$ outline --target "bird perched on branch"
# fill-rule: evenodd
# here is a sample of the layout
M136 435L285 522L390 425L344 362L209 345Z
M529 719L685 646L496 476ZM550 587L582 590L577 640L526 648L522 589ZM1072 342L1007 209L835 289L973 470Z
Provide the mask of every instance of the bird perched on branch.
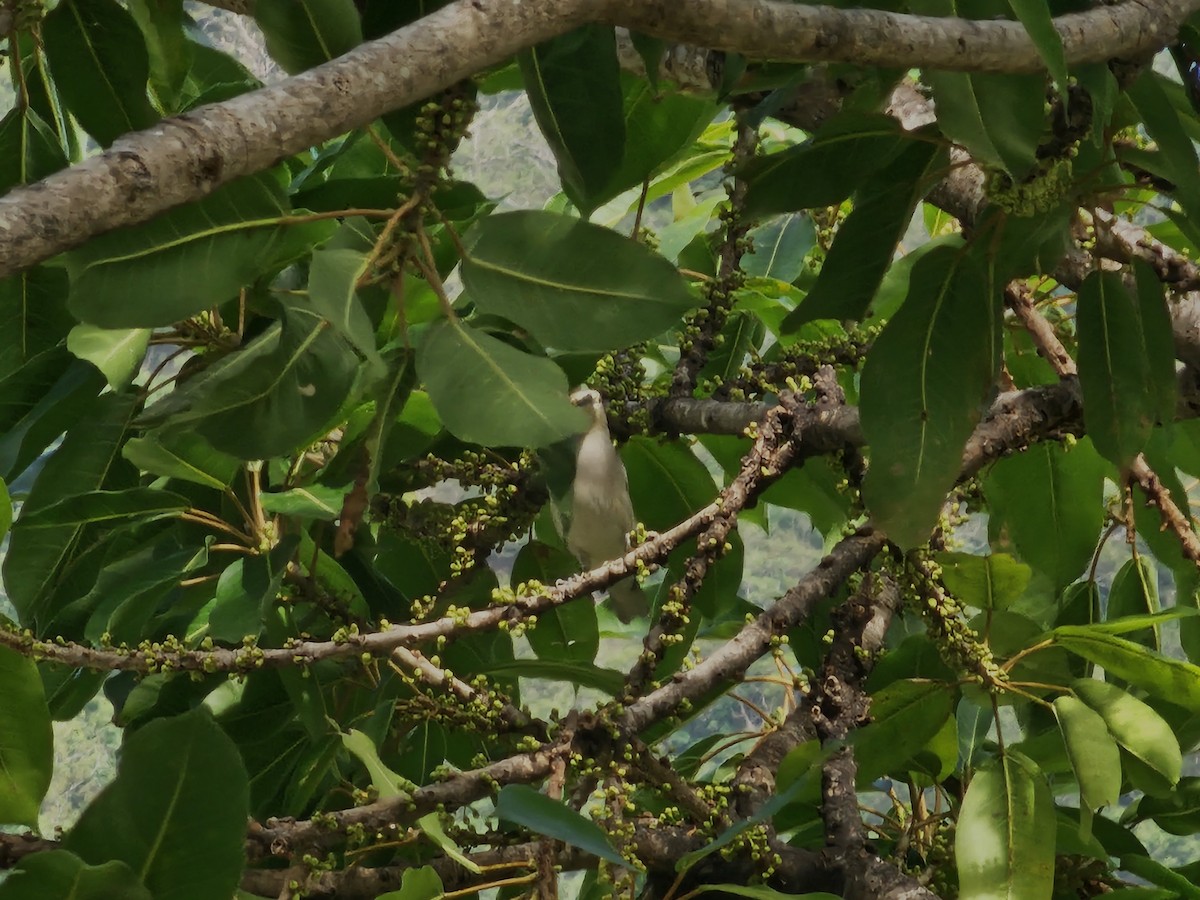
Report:
M594 390L583 388L571 394L571 401L590 415L591 425L578 444L570 510L570 524L566 536L568 548L584 567L589 569L626 554L628 547L628 533L636 523L628 488L627 474L611 440L601 396ZM646 597L635 578L631 577L610 585L609 594L615 614L625 623L647 614L649 607Z

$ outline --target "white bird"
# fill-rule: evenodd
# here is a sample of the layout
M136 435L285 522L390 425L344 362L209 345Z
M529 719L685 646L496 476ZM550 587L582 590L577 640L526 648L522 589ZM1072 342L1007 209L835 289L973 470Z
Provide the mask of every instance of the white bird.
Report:
M570 401L591 416L591 426L579 442L572 492L570 524L567 535L568 548L585 568L590 569L624 555L628 549L628 533L634 526L636 521L629 493L627 473L611 441L602 399L597 391L585 388L574 391ZM627 623L648 613L649 603L635 578L631 577L609 586L609 593L614 611L621 621Z

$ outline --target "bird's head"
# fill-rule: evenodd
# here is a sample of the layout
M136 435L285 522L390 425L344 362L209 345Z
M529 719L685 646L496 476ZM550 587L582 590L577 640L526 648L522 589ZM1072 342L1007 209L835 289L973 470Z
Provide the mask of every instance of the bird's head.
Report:
M590 415L593 423L606 422L606 416L601 395L595 390L588 388L579 388L570 395L570 401L576 406L582 409Z

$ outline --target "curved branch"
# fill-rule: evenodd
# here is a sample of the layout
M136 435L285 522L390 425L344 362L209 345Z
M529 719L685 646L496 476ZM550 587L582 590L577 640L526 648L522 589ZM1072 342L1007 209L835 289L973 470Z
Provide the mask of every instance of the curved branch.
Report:
M918 16L871 9L849 9L760 0L616 0L606 21L670 40L737 52L756 58L804 62L837 61L894 68L923 67L963 71L1009 73L1045 71L1044 64L1023 26L1019 22ZM1114 57L1140 56L1173 42L1181 23L1200 6L1195 0L1132 0L1054 19L1069 63L1100 62Z
M1022 26L1016 22L926 18L865 9L846 10L764 0L525 0L457 0L413 24L276 85L162 121L150 129L121 138L108 151L0 198L0 277L13 274L112 229L144 222L175 206L198 200L233 180L265 170L281 160L369 122L388 111L414 103L528 47L593 20L626 26L663 38L780 59L835 60L870 65L1018 72L1041 70L1040 58ZM1071 63L1144 53L1172 42L1183 18L1200 8L1200 0L1133 0L1055 19Z

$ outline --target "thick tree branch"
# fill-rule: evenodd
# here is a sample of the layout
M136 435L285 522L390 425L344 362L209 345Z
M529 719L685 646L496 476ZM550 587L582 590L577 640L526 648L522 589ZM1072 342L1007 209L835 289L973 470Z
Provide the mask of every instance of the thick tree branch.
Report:
M843 9L766 0L617 0L606 5L605 21L674 41L739 52L752 58L811 62L840 61L902 69L915 67L984 72L1026 72L1045 71L1040 57L1020 22L923 17L869 9ZM1195 0L1146 0L1098 6L1086 12L1062 16L1055 21L1069 63L1097 62L1116 57L1140 56L1174 42L1180 24L1200 6Z
M151 129L121 138L106 152L0 198L0 277L13 274L104 232L145 221L173 207L202 198L226 183L265 170L287 157L370 122L387 111L417 102L519 51L591 20L625 26L660 37L777 59L832 60L897 67L925 66L981 71L1040 71L1040 57L1019 22L927 18L860 9L849 10L762 0L526 0L518 5L502 0L457 0L415 23L326 64L272 86L160 122ZM1147 53L1174 41L1181 20L1200 7L1200 0L1131 0L1056 19L1070 63Z

